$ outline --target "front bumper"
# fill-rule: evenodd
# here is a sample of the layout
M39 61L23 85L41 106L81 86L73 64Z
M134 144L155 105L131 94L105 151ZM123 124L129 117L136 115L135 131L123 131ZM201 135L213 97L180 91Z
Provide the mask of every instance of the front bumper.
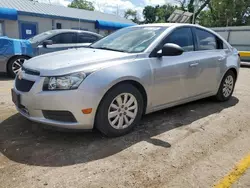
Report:
M92 129L94 124L94 120L97 106L95 95L90 94L83 91L85 90L76 89L78 90L58 91L42 91L43 83L45 78L41 77L25 75L24 79L36 81L29 92L21 92L14 86L15 93L20 94L20 103L22 107L16 107L20 114L32 121L59 127L71 129ZM44 117L43 110L50 111L68 111L72 113L76 121L74 122L68 122L49 119ZM86 108L91 108L93 109L91 114L83 114L81 110Z

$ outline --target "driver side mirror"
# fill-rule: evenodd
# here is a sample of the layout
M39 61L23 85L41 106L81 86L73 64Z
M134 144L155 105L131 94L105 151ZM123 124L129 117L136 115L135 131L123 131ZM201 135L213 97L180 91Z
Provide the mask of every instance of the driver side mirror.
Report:
M49 45L52 45L53 43L53 41L51 40L47 40L43 41L43 47L46 48L48 44Z
M164 45L161 51L160 49L157 53L158 57L167 56L177 56L183 54L184 50L183 48L182 48L178 45L172 43L168 43Z

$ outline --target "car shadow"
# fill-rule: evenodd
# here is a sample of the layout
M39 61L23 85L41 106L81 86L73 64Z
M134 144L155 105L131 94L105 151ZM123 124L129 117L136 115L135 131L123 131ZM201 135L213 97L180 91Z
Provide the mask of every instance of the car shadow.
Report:
M139 142L144 141L154 145L166 148L172 147L169 143L153 137L178 127L184 127L189 124L200 119L216 113L219 113L223 110L235 106L239 101L236 97L232 97L229 101L222 103L215 102L211 99L205 99L168 109L157 112L144 116L140 125L136 127L134 131L124 136L116 138L107 138L101 135L98 131L88 132L77 132L59 131L44 129L44 125L32 122L22 117L18 114L11 116L0 124L0 152L8 158L13 161L24 164L40 166L53 166L53 167L70 165L84 163L100 159L111 156Z
M0 81L3 81L14 80L14 78L12 78L6 73L4 73L0 72Z

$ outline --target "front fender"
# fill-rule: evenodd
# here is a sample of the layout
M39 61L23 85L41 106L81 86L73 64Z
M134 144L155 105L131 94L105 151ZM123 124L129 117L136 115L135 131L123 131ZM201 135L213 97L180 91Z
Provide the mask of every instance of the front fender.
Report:
M151 69L149 63L149 61L144 59L145 60L137 60L116 65L99 70L89 75L83 82L80 86L79 89L84 91L88 97L89 101L89 105L96 111L99 104L103 97L106 93L108 91L114 86L119 83L125 81L134 81L142 85L146 91L148 102L148 106L150 105L151 87L153 82L153 78Z
M0 54L7 57L11 57L17 55L24 55L32 57L33 55L33 49L31 43L27 40L16 39L12 39L7 37L0 37Z

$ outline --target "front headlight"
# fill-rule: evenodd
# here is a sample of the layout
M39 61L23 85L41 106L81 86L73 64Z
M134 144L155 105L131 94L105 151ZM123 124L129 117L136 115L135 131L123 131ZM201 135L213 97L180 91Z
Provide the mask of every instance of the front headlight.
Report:
M75 73L63 76L49 77L46 78L44 82L43 90L47 91L60 90L68 90L77 89L82 82L86 77L86 74L83 72L78 72L80 73Z

